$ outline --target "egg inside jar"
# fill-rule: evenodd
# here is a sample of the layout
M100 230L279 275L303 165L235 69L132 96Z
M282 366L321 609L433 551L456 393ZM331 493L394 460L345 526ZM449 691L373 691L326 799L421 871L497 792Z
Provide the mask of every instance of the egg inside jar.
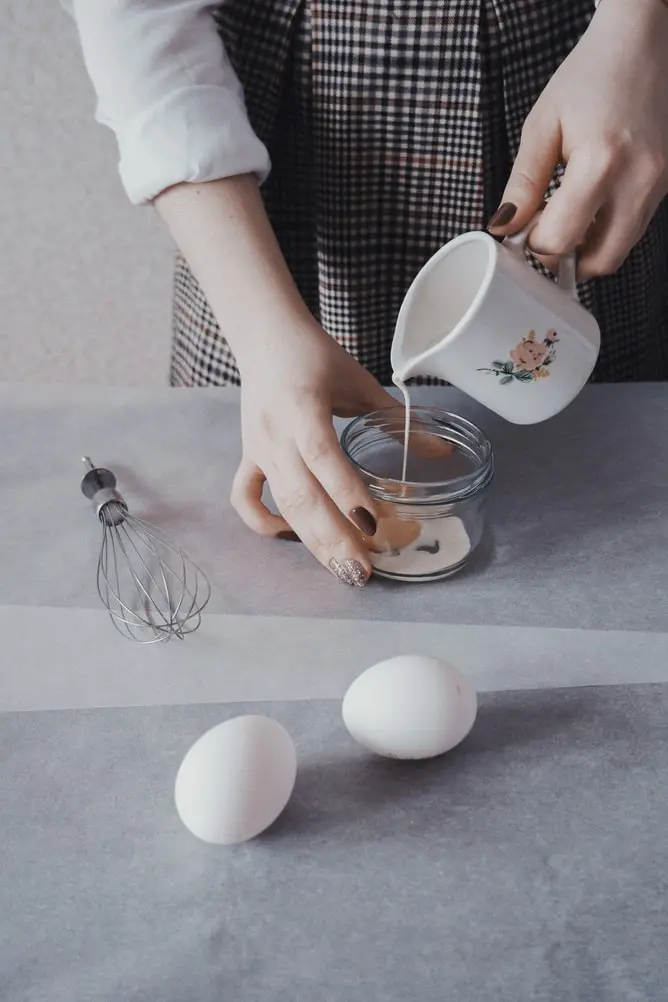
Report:
M464 568L483 537L486 495L493 476L493 455L490 442L481 430L465 419L435 408L413 407L406 478L402 481L404 408L399 407L356 418L345 430L341 440L344 451L363 479L376 503L379 524L376 535L365 538L376 576L408 582L433 581L451 576Z

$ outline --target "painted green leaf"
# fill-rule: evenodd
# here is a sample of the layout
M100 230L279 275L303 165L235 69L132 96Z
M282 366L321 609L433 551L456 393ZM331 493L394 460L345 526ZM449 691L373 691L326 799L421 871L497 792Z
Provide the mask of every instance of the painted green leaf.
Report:
M514 369L514 363L511 361L507 361L503 366L503 371L508 374L512 374Z
M531 373L523 370L521 370L514 373L514 378L520 381L527 382L532 381L533 377Z
M492 363L492 367L496 369L502 370L504 368L504 364L502 361L498 360L494 360Z
M511 375L504 375L500 380L500 385L510 384L513 380L513 376Z

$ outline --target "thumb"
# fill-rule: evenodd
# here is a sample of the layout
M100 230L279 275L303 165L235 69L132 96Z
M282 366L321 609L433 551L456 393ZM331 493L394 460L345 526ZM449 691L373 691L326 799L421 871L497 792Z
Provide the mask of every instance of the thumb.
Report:
M376 381L371 374L365 372L365 377L363 383L350 387L342 394L335 394L335 398L332 402L332 412L336 417L349 418L360 416L379 410L398 407L398 401Z
M378 382L373 377L365 389L365 404L369 409L376 410L380 410L397 406L398 400L391 394Z
M378 410L397 407L397 400L365 367L360 365L359 377L355 389L354 400L350 400L351 407L356 415L366 414Z
M519 149L500 206L488 224L488 229L495 234L504 235L517 232L526 227L544 203L545 195L561 155L561 131L559 121L551 115L547 117L538 104L526 120L523 130Z
M414 414L410 426L409 451L424 458L436 459L451 456L455 447L447 440L429 431ZM398 400L386 390L372 377L367 386L365 411L403 408L404 400ZM398 431L389 434L404 445L403 409L402 416L399 422L400 427Z

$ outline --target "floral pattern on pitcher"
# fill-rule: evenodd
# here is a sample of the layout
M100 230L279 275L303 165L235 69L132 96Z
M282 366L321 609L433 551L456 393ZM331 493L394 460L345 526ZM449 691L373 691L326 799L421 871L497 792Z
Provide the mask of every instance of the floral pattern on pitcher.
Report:
M559 340L556 331L548 331L543 341L538 341L533 330L510 352L510 358L506 361L494 360L489 367L477 370L500 377L500 385L506 385L516 381L528 383L550 375L549 367L554 360L556 353L555 346Z

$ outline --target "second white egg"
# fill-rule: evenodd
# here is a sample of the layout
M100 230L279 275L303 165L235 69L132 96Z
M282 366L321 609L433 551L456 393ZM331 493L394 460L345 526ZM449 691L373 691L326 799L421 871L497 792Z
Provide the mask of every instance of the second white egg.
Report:
M271 825L285 808L295 784L297 763L295 747L288 732L275 720L259 715L247 715L230 719L210 729L193 744L182 761L175 783L175 801L178 813L186 827L196 836L206 842L228 845L252 839Z
M364 671L350 686L344 698L342 710L344 722L354 739L377 754L398 759L420 759L438 756L452 749L465 738L473 726L477 713L477 696L470 682L452 665L439 659L412 655L404 655L381 662Z

